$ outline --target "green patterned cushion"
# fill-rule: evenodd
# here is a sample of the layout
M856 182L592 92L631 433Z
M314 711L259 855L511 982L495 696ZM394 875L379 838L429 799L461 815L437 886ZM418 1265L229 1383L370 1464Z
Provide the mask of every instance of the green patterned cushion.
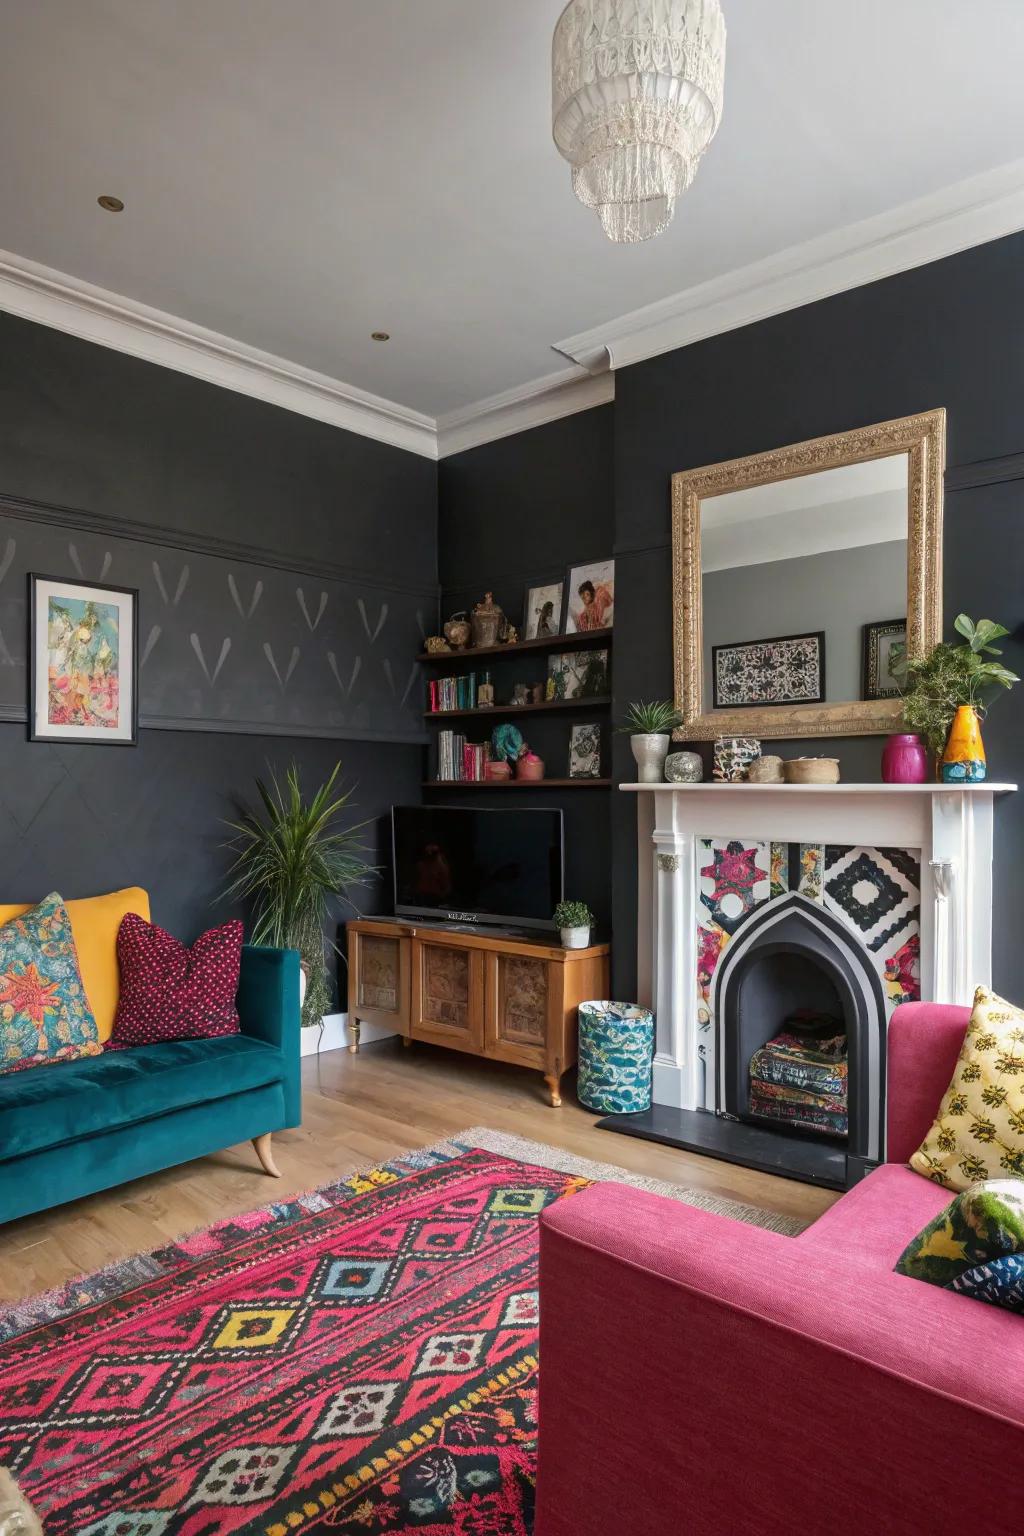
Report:
M960 1194L914 1238L897 1261L896 1272L1019 1311L1024 1309L1024 1180L988 1180Z
M85 995L68 913L61 897L54 892L27 912L0 927L0 1074L41 1064L101 1054L97 1026Z

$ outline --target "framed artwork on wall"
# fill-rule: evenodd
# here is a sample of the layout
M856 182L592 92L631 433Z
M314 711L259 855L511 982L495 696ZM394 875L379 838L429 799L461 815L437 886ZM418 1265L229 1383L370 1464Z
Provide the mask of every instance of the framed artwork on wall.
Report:
M713 700L715 709L750 708L772 705L825 702L825 635L823 631L712 647Z
M564 590L564 579L527 585L524 601L522 640L530 640L556 637L561 631Z
M66 580L33 573L29 575L29 740L136 745L138 732L138 590Z
M862 696L865 700L892 699L901 695L899 677L907 656L907 618L893 620L870 623L863 626L863 651Z
M601 778L601 727L597 724L576 724L571 727L570 745L569 778Z
M564 634L571 634L614 627L615 563L613 558L570 566L567 575Z
M570 700L582 697L603 697L609 693L608 668L608 650L595 648L572 652L551 654L548 660L548 679L546 694L547 700Z

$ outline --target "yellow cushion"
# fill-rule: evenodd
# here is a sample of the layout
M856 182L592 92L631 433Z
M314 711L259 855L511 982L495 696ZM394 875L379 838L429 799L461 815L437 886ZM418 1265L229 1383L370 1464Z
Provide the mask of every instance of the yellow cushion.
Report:
M979 1182L1002 1177L1024 1178L1024 1013L985 988L978 988L966 1037L949 1087L943 1098L935 1120L920 1149L909 1160L915 1170L953 1190L962 1191Z
M140 888L132 887L105 895L66 902L85 992L98 1028L99 1040L104 1041L111 1036L119 993L119 972L115 939L125 913L132 912L150 921L149 893ZM30 910L34 903L0 906L0 926Z

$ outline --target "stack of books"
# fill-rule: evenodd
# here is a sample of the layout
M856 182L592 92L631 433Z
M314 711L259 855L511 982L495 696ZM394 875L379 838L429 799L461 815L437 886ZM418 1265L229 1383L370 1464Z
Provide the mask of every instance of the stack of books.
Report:
M450 731L440 731L438 737L438 767L437 778L439 782L481 782L484 778L484 765L489 760L490 750L488 743L470 743L462 734Z
M477 707L477 673L472 671L462 676L445 677L429 680L429 710L433 713Z

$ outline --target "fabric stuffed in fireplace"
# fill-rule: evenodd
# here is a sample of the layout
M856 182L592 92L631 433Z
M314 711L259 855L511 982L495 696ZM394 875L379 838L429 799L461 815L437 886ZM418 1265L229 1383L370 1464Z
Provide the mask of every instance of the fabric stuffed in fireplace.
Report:
M834 1034L838 1020L822 1015L795 1015L786 1020L787 1028L754 1054L750 1063L750 1110L754 1115L783 1122L794 1129L805 1129L843 1136L848 1134L847 1086L848 1082L847 1043L845 1034Z

